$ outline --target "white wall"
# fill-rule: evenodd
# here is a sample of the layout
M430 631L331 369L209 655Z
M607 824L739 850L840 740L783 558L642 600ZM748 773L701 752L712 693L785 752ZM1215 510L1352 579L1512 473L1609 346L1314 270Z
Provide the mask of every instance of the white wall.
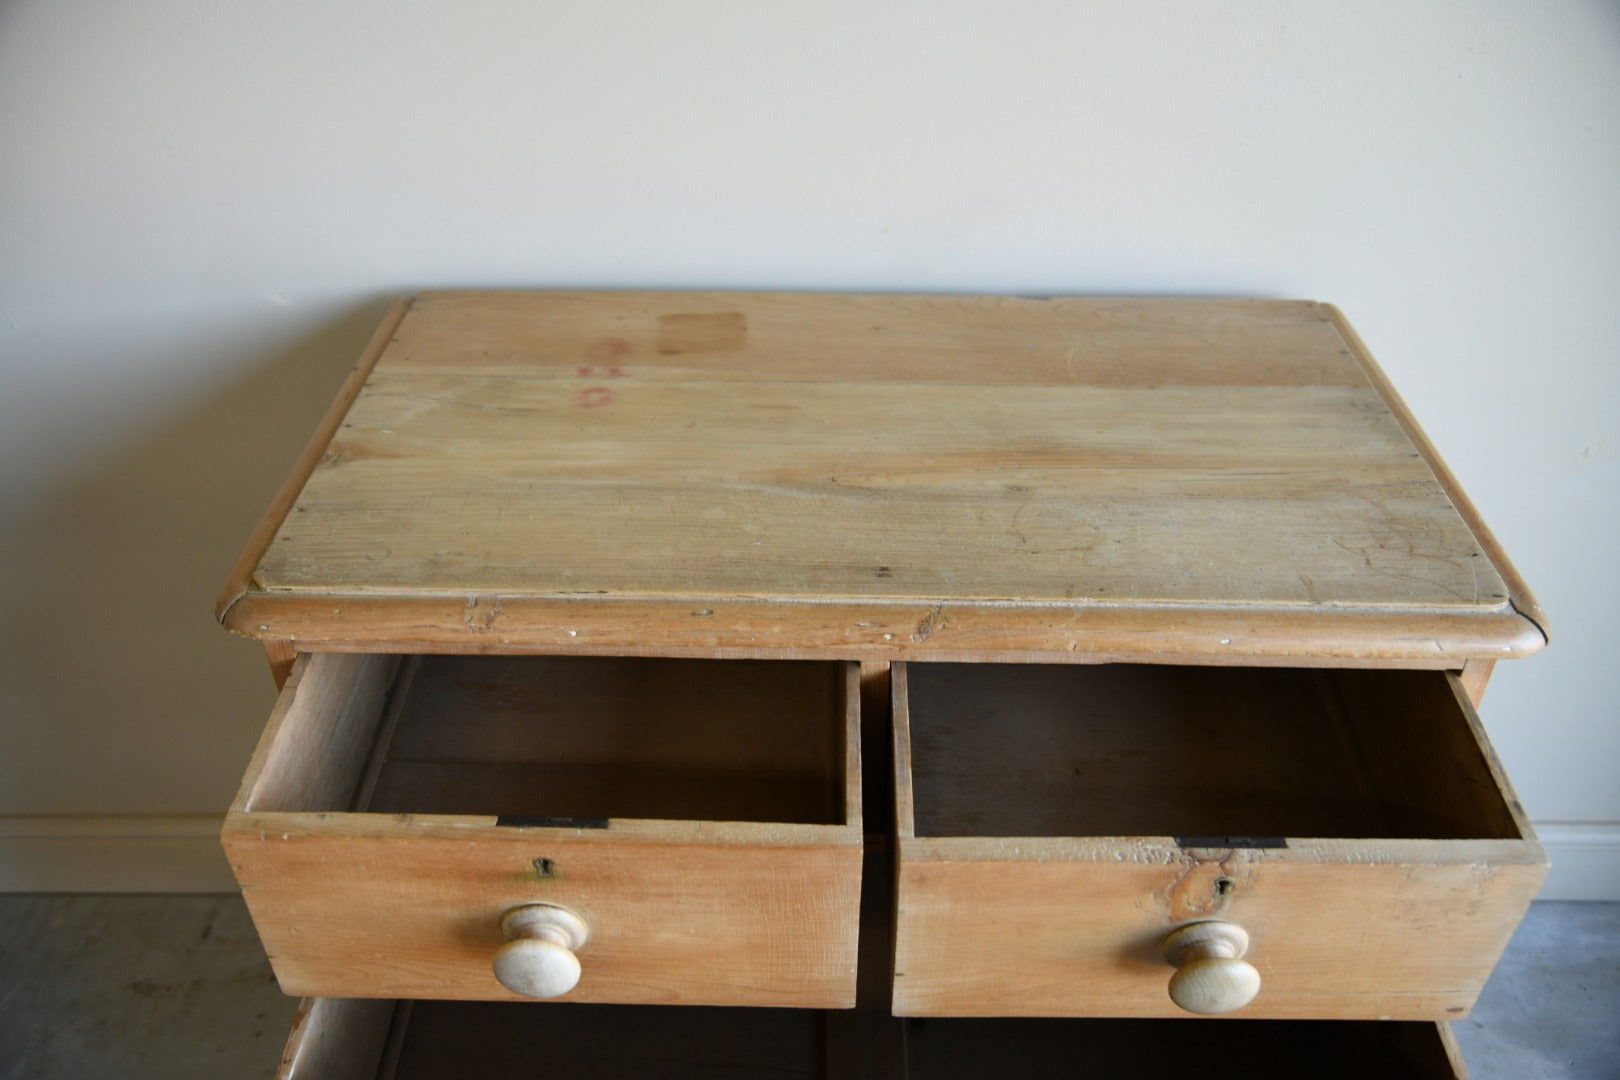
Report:
M1485 719L1532 815L1564 841L1590 876L1557 887L1620 894L1620 732L1609 679L1620 589L1609 540L1620 532L1620 194L1620 11L1613 3L851 3L210 3L146 0L107 4L13 0L0 6L0 725L0 815L84 815L155 814L171 833L226 804L271 698L255 649L210 625L212 593L390 294L430 286L621 286L1309 296L1339 303L1362 332L1552 614L1553 644L1545 654L1500 670ZM69 819L12 819L13 835L48 834Z

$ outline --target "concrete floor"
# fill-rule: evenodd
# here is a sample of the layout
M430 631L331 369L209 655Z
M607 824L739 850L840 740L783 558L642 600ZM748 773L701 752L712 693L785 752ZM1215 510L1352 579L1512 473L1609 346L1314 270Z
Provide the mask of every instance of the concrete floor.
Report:
M1620 903L1545 903L1534 903L1468 1019L1452 1024L1473 1080L1613 1080L1620 1077Z
M109 1077L198 1080L273 1076L295 1003L279 993L238 896L112 896L0 894L0 1080ZM1453 1025L1474 1080L1620 1079L1620 904L1535 904L1471 1017Z
M19 1080L54 1078L123 1078L196 1080L274 1076L296 1003L280 993L239 896L57 895L0 894L0 1079Z

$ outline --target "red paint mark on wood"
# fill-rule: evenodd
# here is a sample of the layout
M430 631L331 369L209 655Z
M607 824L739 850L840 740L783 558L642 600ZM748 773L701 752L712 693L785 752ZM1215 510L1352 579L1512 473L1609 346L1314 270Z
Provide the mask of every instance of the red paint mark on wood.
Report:
M582 389L576 397L576 405L581 408L598 408L612 403L614 395L612 391L606 387L600 386L590 386Z

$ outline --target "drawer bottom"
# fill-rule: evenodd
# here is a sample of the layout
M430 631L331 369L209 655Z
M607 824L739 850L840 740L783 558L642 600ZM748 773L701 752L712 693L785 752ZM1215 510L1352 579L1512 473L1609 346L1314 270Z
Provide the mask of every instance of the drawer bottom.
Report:
M309 999L302 1003L277 1080L410 1080L456 1076L487 1078L550 1076L633 1077L776 1077L881 1076L887 1052L835 1051L833 1027L850 1015L809 1010ZM860 1030L887 1049L899 1044L909 1078L1124 1076L1143 1078L1309 1076L1314 1078L1467 1077L1447 1025L1420 1022L1231 1020L1218 1022L1187 1020L1004 1019L910 1019L873 1016Z

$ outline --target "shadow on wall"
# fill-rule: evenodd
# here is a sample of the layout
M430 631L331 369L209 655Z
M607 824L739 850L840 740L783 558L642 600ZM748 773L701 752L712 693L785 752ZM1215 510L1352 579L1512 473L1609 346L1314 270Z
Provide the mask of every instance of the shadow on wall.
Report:
M253 374L198 403L168 426L40 500L0 538L5 580L0 594L0 814L222 813L231 797L273 701L273 687L257 644L227 635L212 618L213 602L235 559L387 308L380 299L335 320L291 348L234 365Z

